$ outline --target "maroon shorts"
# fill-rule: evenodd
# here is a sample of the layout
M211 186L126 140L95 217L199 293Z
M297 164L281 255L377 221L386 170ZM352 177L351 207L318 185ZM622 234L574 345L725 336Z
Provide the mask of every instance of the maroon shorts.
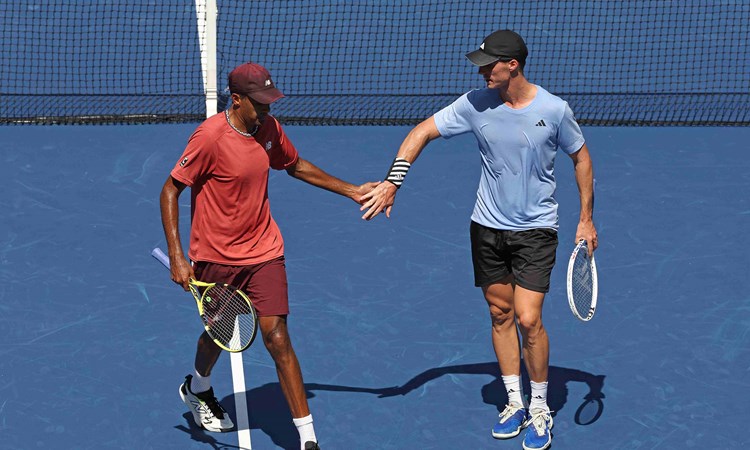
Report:
M285 258L282 256L275 259L258 264L238 266L225 265L202 261L194 262L193 266L196 278L199 281L215 283L221 282L234 286L246 292L255 306L258 316L280 316L289 314L288 295L288 287L285 266Z

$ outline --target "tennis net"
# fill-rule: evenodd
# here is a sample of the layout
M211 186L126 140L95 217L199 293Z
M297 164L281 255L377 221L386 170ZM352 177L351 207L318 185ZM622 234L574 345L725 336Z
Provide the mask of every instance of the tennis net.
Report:
M483 86L483 80L463 56L495 29L510 28L524 36L530 51L525 71L527 78L568 101L583 125L750 125L750 61L747 38L750 34L750 3L742 0L612 1L582 0L575 1L383 0L296 0L262 1L218 0L217 65L220 111L227 103L226 76L234 66L250 60L266 65L286 97L273 105L274 114L288 124L414 124L426 118L468 90ZM59 0L20 0L0 3L0 123L87 123L196 122L204 119L206 110L201 54L202 30L194 1L119 0L82 2Z

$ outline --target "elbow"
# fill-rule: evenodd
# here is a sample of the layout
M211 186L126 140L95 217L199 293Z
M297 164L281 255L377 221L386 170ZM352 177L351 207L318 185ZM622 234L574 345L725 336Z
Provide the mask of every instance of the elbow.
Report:
M290 166L285 169L287 174L292 177L299 179L301 175L297 164L293 164L295 165Z

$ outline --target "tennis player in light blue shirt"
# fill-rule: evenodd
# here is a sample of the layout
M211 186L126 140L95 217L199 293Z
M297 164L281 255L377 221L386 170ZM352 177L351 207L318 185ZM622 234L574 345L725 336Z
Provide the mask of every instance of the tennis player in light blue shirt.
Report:
M554 160L560 150L572 159L580 197L580 217L574 242L585 239L592 253L599 244L593 220L593 166L584 138L571 109L565 101L526 79L523 71L529 51L521 36L510 30L498 30L485 38L478 49L467 54L467 58L477 66L486 83L484 88L470 91L411 130L401 145L384 181L363 197L363 219L370 220L383 211L389 218L396 194L412 164L429 142L439 137L448 138L470 132L476 137L481 157L482 168L476 203L471 217L470 230L475 285L481 288L488 305L492 323L492 340L509 401L491 430L494 438L503 439L515 437L526 427L522 448L529 450L543 450L551 446L553 419L547 400L549 361L549 339L542 322L542 310L556 256L558 219L555 192ZM521 390L519 338L531 386L530 399L526 401Z
M503 230L525 230L537 228L548 228L557 229L558 223L553 166L558 148L568 154L578 152L584 144L583 135L567 103L536 85L536 95L528 106L518 109L506 105L495 89L486 88L472 91L462 96L452 104L435 114L434 121L440 136L446 138L470 132L476 136L481 157L481 176L472 220L487 227Z

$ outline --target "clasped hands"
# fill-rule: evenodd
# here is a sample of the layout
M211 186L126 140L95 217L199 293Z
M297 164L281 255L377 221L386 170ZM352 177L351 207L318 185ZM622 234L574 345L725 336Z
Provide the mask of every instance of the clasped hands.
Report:
M390 215L395 199L397 188L392 182L385 181L383 182L374 183L372 182L363 184L357 189L358 199L354 199L360 204L360 211L366 211L361 218L369 221L382 212L385 212L386 217L390 218Z

